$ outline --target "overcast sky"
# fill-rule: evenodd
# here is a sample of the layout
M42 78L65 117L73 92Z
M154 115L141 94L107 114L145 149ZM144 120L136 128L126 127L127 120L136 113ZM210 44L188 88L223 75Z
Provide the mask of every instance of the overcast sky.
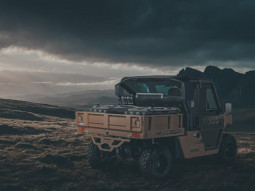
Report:
M121 77L131 75L177 74L179 70L185 67L192 67L202 70L208 65L232 68L241 72L255 69L255 1L250 0L164 0L36 0L0 0L0 97L33 94L51 94L89 89L110 89Z

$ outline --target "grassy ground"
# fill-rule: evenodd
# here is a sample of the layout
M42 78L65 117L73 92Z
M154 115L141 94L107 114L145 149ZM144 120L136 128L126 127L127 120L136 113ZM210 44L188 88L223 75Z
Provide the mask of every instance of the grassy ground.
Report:
M218 162L215 157L201 158L179 161L175 165L174 172L170 178L163 180L147 180L140 175L137 163L132 160L118 160L116 164L111 168L106 168L102 170L96 170L91 168L87 163L85 151L89 141L81 135L77 134L73 124L73 120L54 117L44 117L44 121L17 120L0 118L1 123L0 128L1 132L5 132L0 135L0 190L62 190L167 190L185 190L189 191L196 190L251 190L255 188L255 133L251 132L246 132L232 133L236 136L239 145L238 152L238 158L236 162L233 166L223 165Z
M4 101L0 100L0 105L6 116L0 111L0 191L45 190L154 190L167 190L198 191L207 190L211 191L220 190L229 191L249 190L254 190L255 186L255 130L253 125L254 115L253 110L246 113L243 111L234 112L234 128L228 130L236 137L239 145L237 160L234 165L224 165L218 162L215 157L210 157L179 161L174 164L174 171L169 179L159 180L147 180L141 176L137 163L132 160L118 160L114 166L99 170L92 169L88 164L85 152L89 142L83 135L77 133L74 124L73 119L64 118L69 112L73 114L73 111L46 105L31 104L26 102L18 103L20 102ZM22 114L17 116L13 111L17 111Z

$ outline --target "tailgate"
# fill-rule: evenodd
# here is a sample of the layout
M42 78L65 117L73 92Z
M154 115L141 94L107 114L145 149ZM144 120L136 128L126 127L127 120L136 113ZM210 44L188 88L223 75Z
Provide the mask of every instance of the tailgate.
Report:
M143 116L137 115L127 115L117 114L105 113L85 112L76 112L76 124L78 127L79 131L84 131L88 134L113 135L111 136L125 137L129 138L131 137L136 138L134 137L140 138L143 128L143 123L144 119Z
M76 112L76 124L79 130L84 132L92 136L96 135L109 136L121 137L126 138L135 138L144 139L165 137L176 136L184 135L183 120L183 114L178 114L156 115L132 115L114 114L108 113L86 112Z

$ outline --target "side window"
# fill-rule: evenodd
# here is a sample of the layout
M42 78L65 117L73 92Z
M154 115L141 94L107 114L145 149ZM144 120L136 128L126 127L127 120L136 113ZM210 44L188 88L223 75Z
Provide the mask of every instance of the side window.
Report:
M206 109L211 110L216 110L217 108L216 100L213 92L211 88L207 88L206 91Z
M159 93L163 93L164 95L171 96L181 96L181 92L179 88L175 86L159 85L155 85L156 92Z
M156 92L159 93L163 93L164 95L168 95L168 90L171 88L166 86L166 85L155 85Z
M150 93L150 91L148 85L144 83L137 83L139 87L139 88L138 92L141 93Z

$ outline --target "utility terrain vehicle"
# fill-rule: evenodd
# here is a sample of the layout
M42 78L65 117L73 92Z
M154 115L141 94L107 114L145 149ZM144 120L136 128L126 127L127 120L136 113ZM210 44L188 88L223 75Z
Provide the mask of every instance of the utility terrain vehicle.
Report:
M83 132L92 139L87 151L87 159L91 166L97 168L112 164L118 156L125 158L131 157L138 161L141 172L145 175L150 177L161 178L167 176L171 172L174 161L181 158L185 159L210 155L217 155L224 161L228 163L234 161L237 150L236 140L232 135L224 133L224 129L228 126L232 124L231 104L226 104L226 112L222 112L213 82L209 79L172 76L142 76L138 77L125 77L119 83L115 85L115 92L119 99L119 105L94 105L89 112L76 111L76 124L79 132Z

